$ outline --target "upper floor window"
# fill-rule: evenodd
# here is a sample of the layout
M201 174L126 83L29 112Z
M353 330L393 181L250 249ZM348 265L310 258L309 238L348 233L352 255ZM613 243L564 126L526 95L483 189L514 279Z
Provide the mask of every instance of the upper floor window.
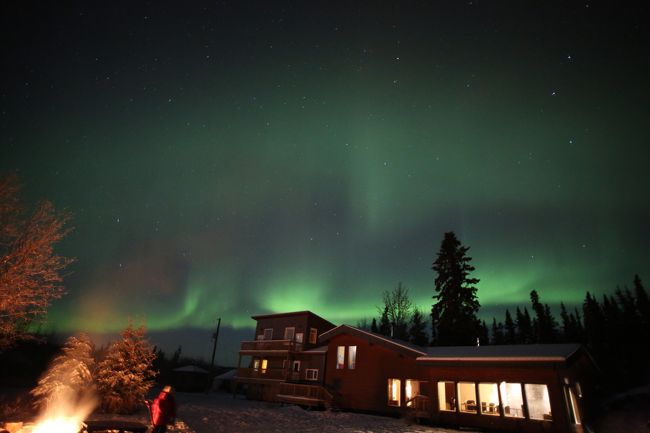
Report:
M286 327L284 333L284 340L292 340L294 339L295 331L295 327Z
M268 328L264 329L264 340L272 340L273 336L273 328Z
M309 343L312 344L316 344L317 342L317 340L318 332L316 328L310 328L309 339Z
M345 346L338 346L337 349L336 368L339 369L343 369L345 366Z
M348 349L348 369L352 369L351 370L355 369L356 365L356 360L357 346L349 346Z
M301 332L295 334L295 341L298 343L303 343L304 334Z

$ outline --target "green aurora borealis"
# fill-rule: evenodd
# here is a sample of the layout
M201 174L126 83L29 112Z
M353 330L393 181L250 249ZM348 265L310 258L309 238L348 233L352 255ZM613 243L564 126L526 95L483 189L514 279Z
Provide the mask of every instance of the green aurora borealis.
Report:
M545 303L579 305L587 290L600 294L632 281L635 272L647 280L650 239L648 184L649 56L640 14L602 6L468 2L449 2L389 7L318 3L319 8L290 3L199 3L188 6L173 3L94 5L79 2L63 7L27 3L2 7L4 73L0 103L0 173L18 169L29 202L44 197L73 212L75 231L61 244L61 252L79 258L66 280L69 294L53 306L48 325L59 331L113 332L123 327L128 317L142 317L151 331L213 327L219 315L226 331L252 326L251 314L309 309L338 324L375 316L383 292L402 282L423 310L430 311L434 276L431 266L445 231L454 230L473 256L484 318L502 317L506 307L527 305L530 290L537 289Z

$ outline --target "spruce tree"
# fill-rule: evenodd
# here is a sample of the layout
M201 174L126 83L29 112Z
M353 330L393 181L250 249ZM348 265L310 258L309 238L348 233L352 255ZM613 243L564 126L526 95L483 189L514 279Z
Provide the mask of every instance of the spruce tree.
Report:
M512 319L512 317L508 309L506 309L505 318L505 322L504 329L505 327L504 340L504 344L516 344L516 328L515 324Z
M145 337L145 330L144 325L134 329L132 322L127 327L121 334L122 339L111 344L105 359L99 363L96 378L98 388L102 396L102 408L108 412L119 413L133 413L139 408L147 393L153 384L153 379L157 372L153 370L153 362L155 358L155 354L151 346Z
M391 336L391 325L388 314L388 307L385 306L383 310L380 318L379 329L379 333L386 336Z
M504 344L504 339L503 324L500 322L497 323L496 318L493 318L492 329L492 335L491 344L495 345L499 345Z
M433 297L436 301L432 306L431 316L432 320L432 331L438 345L474 345L482 330L481 323L477 317L480 306L475 285L480 281L476 278L470 277L470 273L475 269L470 263L471 259L467 254L469 247L462 246L453 232L446 232L440 248L432 267L437 274L435 281L435 293Z
M94 346L86 334L80 334L76 336L72 336L67 339L62 349L62 353L54 358L45 374L40 379L36 387L30 392L35 398L35 406L45 410L53 407L62 401L66 401L72 406L81 401L89 401L94 388L93 375L95 361L93 355Z
M376 318L373 318L372 321L371 327L370 331L374 333L378 333L379 331L377 324Z
M410 329L409 330L409 341L414 344L420 346L426 346L428 341L426 331L426 324L423 316L419 309L415 308L412 316Z

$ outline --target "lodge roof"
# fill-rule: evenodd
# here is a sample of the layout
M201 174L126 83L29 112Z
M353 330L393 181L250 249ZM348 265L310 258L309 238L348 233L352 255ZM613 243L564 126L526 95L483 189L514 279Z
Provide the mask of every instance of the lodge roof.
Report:
M280 313L274 313L259 315L251 316L252 319L256 320L261 319L272 318L292 316L301 316L305 315L306 316L310 315L331 324L333 326L329 321L314 313L308 310L302 310L304 311L299 311Z
M404 341L379 334L367 331L348 325L340 325L324 333L319 336L319 342L324 342L340 334L349 334L368 341L399 352L413 356L423 356L427 354L423 348Z
M567 343L565 344L532 344L510 345L466 346L438 346L425 348L426 354L417 358L418 361L441 362L457 361L474 362L566 362L580 350L581 344Z

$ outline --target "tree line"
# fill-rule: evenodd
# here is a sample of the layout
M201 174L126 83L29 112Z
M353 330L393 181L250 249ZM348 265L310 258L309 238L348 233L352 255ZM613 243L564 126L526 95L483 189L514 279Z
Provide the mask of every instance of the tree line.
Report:
M382 306L378 308L379 317L358 322L358 326L367 330L422 346L530 344L580 343L587 347L605 377L605 385L613 389L624 388L650 379L643 355L650 346L650 304L647 293L638 274L634 277L632 289L619 287L611 294L604 294L601 300L587 291L581 306L570 310L561 302L559 317L554 315L549 304L543 303L537 290L530 291L530 305L506 310L502 321L493 316L491 326L479 318L480 305L477 294L478 279L470 275L475 270L467 253L470 248L462 245L453 232L447 232L444 237L431 269L436 273L429 326L421 310L414 306L407 289L400 282L394 290L382 292Z

